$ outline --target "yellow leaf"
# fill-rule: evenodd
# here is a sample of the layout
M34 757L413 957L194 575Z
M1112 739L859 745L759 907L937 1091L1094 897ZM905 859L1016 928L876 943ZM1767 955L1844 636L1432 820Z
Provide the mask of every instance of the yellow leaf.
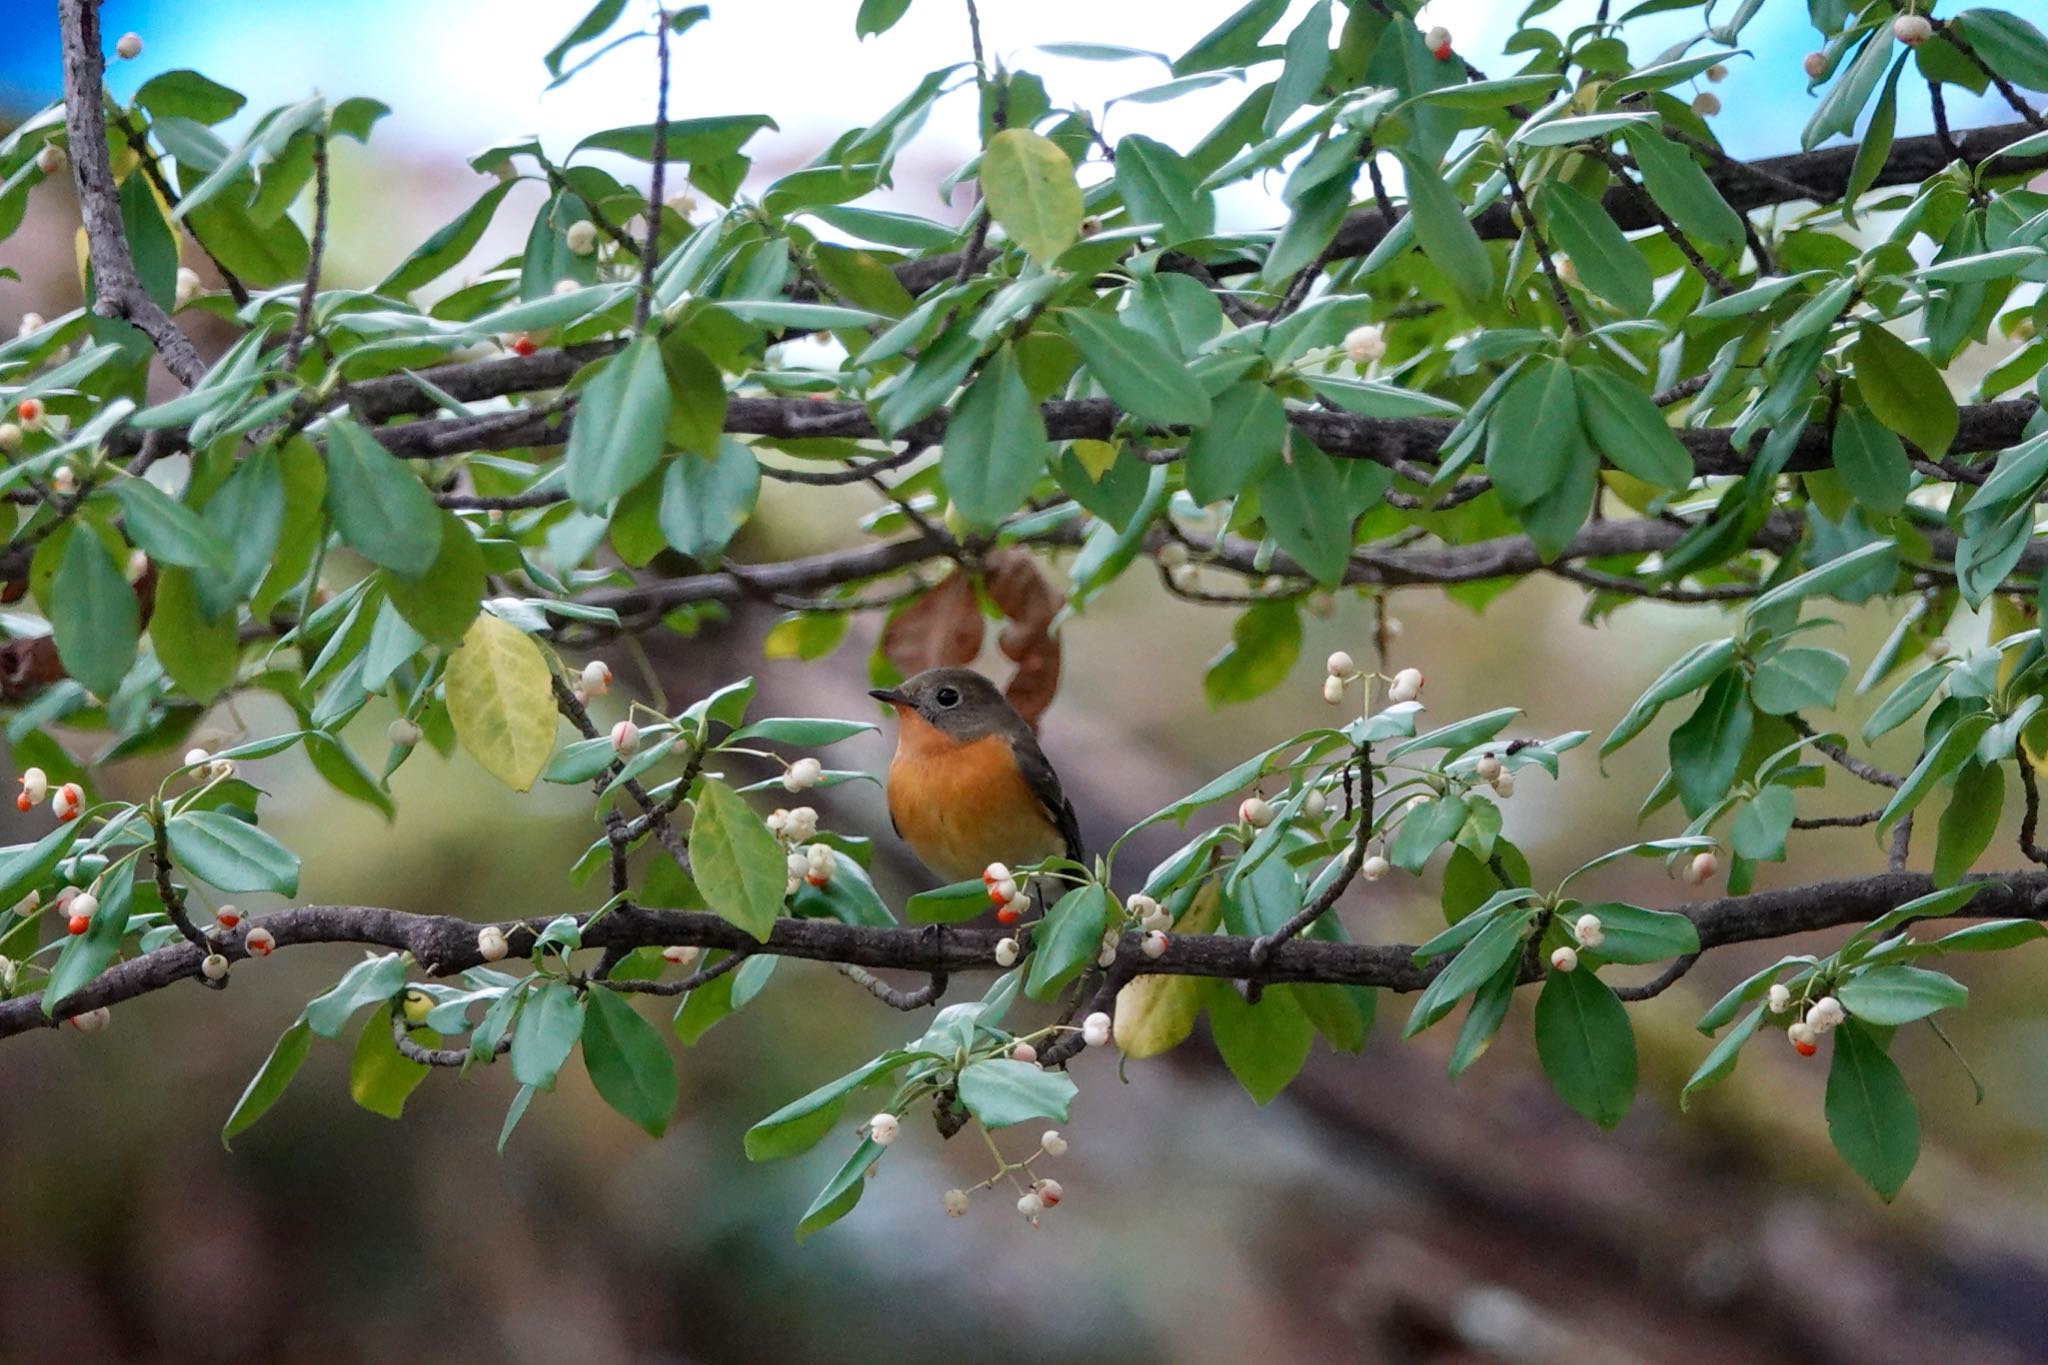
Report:
M1145 1059L1170 1051L1188 1039L1203 1002L1207 982L1201 978L1164 975L1142 975L1120 990L1116 1003L1113 1028L1119 1052L1128 1059ZM1212 879L1205 885L1173 927L1173 934L1206 933L1214 929L1221 916L1220 881Z
M449 715L462 745L488 771L517 791L529 790L546 765L553 746L558 719L551 688L549 667L541 648L527 634L487 612L474 620L448 664L445 688Z
M1115 462L1119 449L1117 443L1088 439L1073 441L1071 448L1077 460L1086 471L1093 482L1100 483Z

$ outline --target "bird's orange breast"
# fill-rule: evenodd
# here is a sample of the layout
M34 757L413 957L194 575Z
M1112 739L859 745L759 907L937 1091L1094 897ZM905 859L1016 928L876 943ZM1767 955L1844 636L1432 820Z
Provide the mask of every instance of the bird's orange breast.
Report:
M1062 851L1065 844L1055 824L1019 770L1009 741L996 734L961 744L911 711L902 712L899 746L889 771L888 800L893 822L914 853L937 874L950 882L978 878L991 862L1029 863Z

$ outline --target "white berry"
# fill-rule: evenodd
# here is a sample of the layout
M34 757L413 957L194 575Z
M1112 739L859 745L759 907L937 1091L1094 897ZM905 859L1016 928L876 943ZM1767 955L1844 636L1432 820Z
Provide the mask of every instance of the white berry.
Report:
M1064 1196L1064 1191L1058 1180L1043 1178L1034 1182L1033 1190L1039 1197L1044 1207L1050 1208L1060 1203Z
M484 961L493 962L501 960L509 954L509 940L504 931L496 925L489 925L480 929L477 936L477 948L479 955Z
M1154 930L1147 933L1142 941L1142 951L1147 958L1155 960L1164 955L1169 945L1169 936L1162 931Z
M1899 15L1893 22L1892 30L1896 39L1906 46L1917 47L1933 35L1933 25L1926 16L1911 13Z
M1688 864L1685 873L1685 880L1693 884L1702 884L1712 879L1719 872L1719 860L1716 852L1712 850L1703 850L1694 856Z
M822 762L813 757L804 757L791 764L783 779L783 786L790 792L802 791L814 786L821 780L823 772Z
M1019 941L1012 937L1005 937L996 944L994 951L995 960L999 966L1006 968L1013 966L1017 961L1021 951Z
M1387 348L1383 328L1369 324L1354 328L1346 334L1343 344L1345 352L1354 363L1362 367L1380 359L1386 354Z
M0 423L0 451L11 453L19 450L23 442L23 433L20 425L13 422Z
M948 1216L957 1218L965 1216L969 1209L970 1201L968 1194L963 1189L955 1188L946 1191L943 1196L943 1206Z
M174 306L181 308L195 300L203 291L203 282L197 272L187 267L179 267L176 274Z
M580 679L585 693L589 696L603 696L609 692L613 679L613 673L609 666L601 660L590 660L581 671Z
M1423 673L1419 669L1405 668L1396 673L1389 686L1388 695L1391 702L1402 703L1413 701L1418 698L1425 681Z
M1696 95L1691 106L1694 112L1702 118L1712 117L1722 112L1722 102L1719 97L1711 92L1704 91Z
M1035 1064L1038 1058L1037 1051L1033 1045L1027 1042L1019 1041L1011 1049L1008 1055L1010 1060L1027 1064Z
M209 980L217 981L225 978L229 971L229 960L219 953L210 953L202 960L202 974Z
M205 748L195 747L186 751L183 757L183 765L187 767L196 768L210 763L212 755Z
M1575 971L1579 964L1578 952L1568 944L1557 948L1550 954L1550 961L1553 968L1562 973Z
M590 256L596 249L598 232L594 224L588 220L579 220L570 225L565 233L566 245L573 254L580 256Z
M877 1145L886 1146L892 1144L900 1134L900 1121L893 1113L882 1112L874 1115L869 1122L869 1136Z
M416 746L424 736L421 727L411 720L401 717L392 721L387 727L387 739L392 745L403 748L410 748Z
M1262 829L1272 824L1275 815L1273 807L1262 798L1255 796L1242 801L1239 811L1240 821L1256 829Z
M1335 706L1343 703L1347 686L1343 678L1331 676L1324 679L1321 686L1321 694L1326 703Z
M1482 754L1475 764L1475 774L1478 779L1490 783L1496 782L1502 775L1503 769L1500 759L1490 751Z
M1791 993L1785 985L1778 983L1771 986L1767 993L1766 1002L1769 1013L1782 1014L1788 1011L1791 1005Z
M65 167L66 159L63 149L54 143L45 143L38 152L36 162L38 168L44 175L56 175Z
M1846 1011L1837 998L1830 996L1823 996L1814 1002L1808 1011L1805 1022L1817 1034L1826 1034L1838 1026L1846 1019Z
M131 31L123 34L116 42L115 51L120 58L132 60L140 56L145 45L139 34Z
M1604 941L1604 927L1597 914L1587 913L1580 916L1575 923L1574 928L1575 935L1582 946L1591 949L1598 949Z
M49 795L49 781L46 772L38 767L31 767L20 775L20 784L31 805L39 804Z
M1319 818L1327 811L1328 799L1324 792L1319 789L1311 789L1304 798L1301 808L1303 814L1310 819Z
M1041 1147L1047 1155L1055 1157L1064 1155L1069 1149L1068 1140L1057 1130L1047 1130L1041 1137Z
M1802 63L1803 69L1810 80L1816 81L1825 76L1828 65L1826 54L1818 51L1807 54Z
M1377 881L1385 877L1391 869L1391 864L1387 858L1377 853L1365 858L1361 866L1362 875L1369 881Z
M257 927L251 929L245 937L245 946L248 952L258 957L267 957L274 951L276 944L274 936L268 929Z
M664 948L662 955L665 961L674 965L688 967L697 962L702 950L695 945L671 945Z
M630 720L622 720L613 727L610 736L614 751L622 757L628 757L638 752L641 746L641 733L638 726Z
M1090 1014L1085 1018L1082 1028L1083 1041L1089 1046L1103 1046L1110 1041L1112 1030L1112 1018L1106 1013L1099 1011Z
M1016 1206L1019 1213L1027 1218L1034 1219L1043 1211L1045 1206L1043 1201L1036 1192L1025 1194L1018 1199Z

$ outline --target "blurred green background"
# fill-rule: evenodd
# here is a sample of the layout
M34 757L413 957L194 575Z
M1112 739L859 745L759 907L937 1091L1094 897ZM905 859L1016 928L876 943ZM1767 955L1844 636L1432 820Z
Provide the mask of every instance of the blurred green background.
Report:
M1931 1033L1902 1034L1897 1052L1920 1101L1930 1148L1897 1206L1885 1210L1831 1153L1819 1111L1824 1068L1761 1036L1733 1078L1679 1118L1675 1093L1708 1045L1690 1025L1729 982L1818 937L1713 954L1674 991L1634 1011L1645 1052L1643 1094L1617 1135L1598 1134L1551 1097L1532 1061L1524 999L1492 1055L1456 1086L1443 1077L1449 1030L1399 1045L1393 1000L1363 1057L1317 1056L1287 1096L1259 1111L1197 1038L1167 1059L1120 1068L1097 1051L1081 1058L1063 1204L1035 1232L993 1195L958 1222L942 1215L940 1193L988 1174L986 1150L912 1125L855 1215L800 1249L789 1231L853 1132L790 1164L749 1167L739 1135L759 1115L921 1029L818 965L785 963L762 998L679 1055L683 1113L659 1143L605 1109L574 1065L496 1156L510 1076L431 1077L396 1124L351 1105L345 1045L321 1045L282 1105L225 1153L217 1130L279 1031L352 960L351 949L300 949L240 967L225 998L186 986L120 1007L107 1033L50 1032L0 1046L0 1361L918 1361L922 1360L1803 1361L2048 1360L2048 1021L2035 950L1960 963L1974 1001L1949 1030L1988 1088L1986 1102ZM372 280L477 191L461 159L469 144L538 124L552 137L645 118L643 64L631 53L538 104L539 58L578 5L188 6L113 2L104 25L142 30L151 47L117 82L186 64L276 101L310 86L381 96L400 110L366 151L338 145L332 284ZM1316 694L1329 648L1371 657L1373 603L1340 597L1281 690L1220 714L1203 708L1201 666L1229 638L1230 614L1177 603L1136 572L1065 629L1066 677L1044 734L1095 845L1232 760L1330 714ZM282 835L305 855L304 897L492 918L589 907L565 871L596 831L581 791L511 796L469 762L421 750L398 776L399 820L338 799L296 759L252 764ZM1514 703L1529 713L1512 734L1605 731L1668 659L1726 626L1717 609L1638 605L1589 623L1580 588L1540 578L1477 607L1418 590L1387 599L1403 626L1387 665L1424 667L1438 720ZM776 175L894 97L881 84L961 57L957 6L926 2L891 40L854 47L850 4L725 4L693 42L684 113L768 108L785 128L758 172ZM762 677L761 713L874 714L863 694L872 620L824 664L762 663L765 609L691 638L651 641L648 664L607 651L626 693L684 702L744 672ZM1551 878L1635 834L1634 808L1659 775L1665 721L1600 771L1589 745L1567 756L1562 781L1525 780L1507 808L1507 831ZM1004 53L1056 37L1182 47L1231 5L985 5ZM21 282L0 282L0 324L77 305L73 204L46 191L6 253ZM863 493L821 498L772 485L740 557L768 558L853 542ZM1351 893L1341 911L1354 937L1413 942L1437 919L1435 881L1398 877ZM878 879L892 900L927 883L891 838L877 789L861 784L818 800L830 827L878 837ZM1806 833L1763 885L1804 883L1881 865L1868 830ZM51 96L55 26L39 4L0 66L15 115ZM1732 80L1730 144L1773 152L1768 97L1792 84L1760 63ZM1597 892L1663 906L1686 898L1653 862L1604 871ZM1878 609L1851 614L1834 643L1863 665L1892 623ZM1459 33L1506 32L1506 4L1434 5ZM929 134L932 183L968 152L958 118ZM1834 772L1801 813L1850 812L1871 802ZM214 738L281 723L258 702L210 718ZM99 774L102 790L139 796L163 773L137 764ZM879 771L887 743L867 736L833 758ZM509 209L479 263L524 235ZM352 737L375 753L387 716L371 713ZM902 205L939 213L928 186L904 185ZM1983 623L1958 619L1949 638L1981 648ZM1877 755L1895 767L1912 759L1902 730ZM815 45L787 45L791 22L817 26ZM801 75L819 62L842 73L828 89ZM10 817L0 843L30 838L33 822ZM1128 868L1171 846L1157 836L1134 849Z

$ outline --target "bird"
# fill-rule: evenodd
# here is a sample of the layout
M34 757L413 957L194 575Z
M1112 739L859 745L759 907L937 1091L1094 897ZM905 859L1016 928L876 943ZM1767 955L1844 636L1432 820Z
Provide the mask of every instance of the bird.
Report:
M1074 810L1030 726L986 676L961 666L923 670L894 688L872 689L870 695L893 708L898 720L898 745L888 772L887 797L893 827L918 858L936 875L954 883L982 877L991 864L1029 864L1060 854L1082 863L1083 848Z

